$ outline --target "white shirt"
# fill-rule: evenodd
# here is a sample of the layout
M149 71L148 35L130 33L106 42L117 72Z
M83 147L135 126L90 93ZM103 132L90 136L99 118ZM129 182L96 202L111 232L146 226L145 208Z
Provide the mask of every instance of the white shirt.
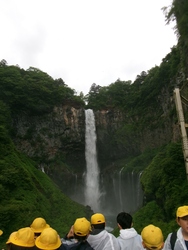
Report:
M95 249L93 250L120 250L120 246L119 245L116 237L112 234L108 232L104 229L99 233L94 235L90 234L87 239L88 243Z
M128 229L122 229L120 230L120 234L118 238L117 239L119 243L120 247L121 250L142 250L144 249L142 243L142 237L138 234L134 228L130 228Z

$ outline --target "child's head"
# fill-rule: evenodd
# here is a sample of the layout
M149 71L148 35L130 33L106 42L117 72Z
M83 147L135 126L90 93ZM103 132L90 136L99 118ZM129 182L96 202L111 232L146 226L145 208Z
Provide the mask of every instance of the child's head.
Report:
M38 237L45 228L49 228L51 226L47 224L45 219L44 219L40 217L37 218L35 218L30 226L33 231L34 231L35 237Z
M182 229L185 233L188 233L188 227L187 229L188 223L188 206L181 206L177 209L176 216L176 220L178 224Z
M155 226L151 224L143 228L142 232L141 233L142 238L143 242L142 243L144 248L149 249L159 250L163 248L164 242L164 240L162 232L160 228Z
M24 227L26 228L22 228L17 231L13 232L9 237L8 241L6 242L7 246L7 249L17 250L20 249L30 249L34 248L35 244L34 235L34 233L30 227Z
M178 218L181 218L187 216L188 216L188 206L185 205L183 206L178 207L176 214L177 219Z
M89 234L91 230L91 225L89 221L86 218L82 217L84 218L80 218L76 219L76 220L73 226L74 236L78 241L81 241L86 239Z
M118 214L116 220L117 218L117 222L120 229L127 229L132 227L132 222L133 220L131 215L125 212L122 212Z
M99 213L96 213L92 215L91 218L91 222L92 228L99 229L105 229L105 220L106 222L105 217L103 214Z
M59 236L56 230L52 228L48 227L50 228L46 228L41 232L40 236L37 237L35 243L37 248L39 249L50 250L54 250L59 248L61 244L61 241Z

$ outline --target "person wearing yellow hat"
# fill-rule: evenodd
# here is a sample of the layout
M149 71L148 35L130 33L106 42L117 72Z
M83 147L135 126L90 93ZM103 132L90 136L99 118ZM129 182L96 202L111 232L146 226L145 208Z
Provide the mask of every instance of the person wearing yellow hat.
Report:
M74 239L74 242L70 242L72 243L70 244L63 243L60 248L60 250L77 250L75 249L84 250L94 250L90 245L87 240L88 236L90 233L91 229L91 225L89 221L84 217L80 218L77 218L74 223L74 224L71 228L71 238L73 235Z
M187 250L188 248L188 205L178 207L176 213L176 221L177 223L180 227L177 232L175 232L169 233L165 241L164 248L162 249L169 250Z
M159 250L163 249L164 241L163 234L160 228L155 226L151 224L145 227L144 227L141 233L142 238L143 242L142 243L144 248L149 250L156 249L154 250Z
M37 237L35 241L35 244L38 249L47 250L54 250L58 249L61 245L61 241L59 236L56 230L50 227L49 228L45 228L41 233L40 236Z
M100 249L107 250L120 250L120 247L116 237L112 234L108 232L107 231L105 228L106 221L104 215L100 213L96 213L91 216L91 221L92 231L89 235L87 241L88 239L89 244L96 250L102 250Z
M22 228L17 231L14 232L10 234L9 238L6 243L7 247L7 249L16 250L25 248L26 249L33 249L35 248L35 244L34 233L30 227L24 227L26 228Z
M30 228L34 231L35 237L35 238L38 237L45 228L49 228L50 226L51 225L47 224L45 219L41 217L37 217L39 218L35 218L30 226Z

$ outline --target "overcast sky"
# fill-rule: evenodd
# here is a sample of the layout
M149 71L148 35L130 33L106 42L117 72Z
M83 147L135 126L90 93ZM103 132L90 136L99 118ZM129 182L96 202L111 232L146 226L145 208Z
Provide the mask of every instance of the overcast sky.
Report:
M118 79L127 81L130 80L134 81L137 75L161 63L162 59L170 52L172 47L178 43L172 27L176 24L168 25L165 24L165 17L161 9L162 7L171 5L172 0L52 0L0 0L0 18L1 28L0 51L1 56L0 60L5 59L9 65L18 65L26 70L31 66L38 68L47 73L55 79L62 78L67 85L76 90L78 94L81 91L87 94L92 84L95 83L101 86L106 86L114 82Z

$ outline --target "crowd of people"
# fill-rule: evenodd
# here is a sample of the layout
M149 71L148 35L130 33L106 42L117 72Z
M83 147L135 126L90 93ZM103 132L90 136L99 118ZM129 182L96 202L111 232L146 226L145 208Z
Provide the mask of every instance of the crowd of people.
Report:
M62 239L57 231L48 225L45 219L40 217L35 219L29 227L22 228L15 232L11 233L6 243L8 250L63 250L138 250L146 249L151 250L188 250L188 206L185 205L178 208L176 214L176 220L179 226L178 232L173 232L168 235L165 241L164 240L163 234L160 228L152 224L148 225L142 229L141 235L137 233L133 226L133 221L132 217L129 213L123 212L119 213L116 218L120 236L116 237L105 229L106 221L105 216L99 212L92 215L90 221L85 218L77 218L67 234ZM0 235L2 235L2 230L0 230Z

